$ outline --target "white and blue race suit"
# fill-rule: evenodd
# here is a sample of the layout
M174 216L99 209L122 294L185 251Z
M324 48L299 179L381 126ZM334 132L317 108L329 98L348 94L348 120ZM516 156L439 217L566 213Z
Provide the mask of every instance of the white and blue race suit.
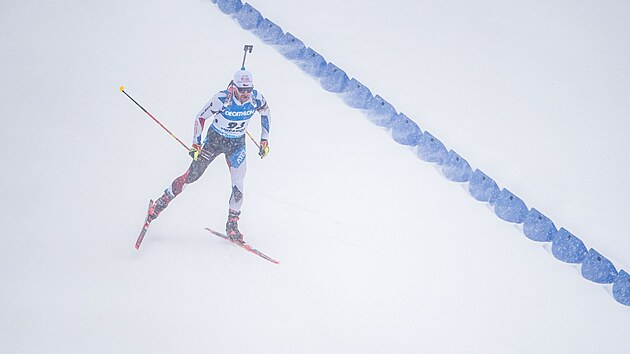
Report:
M246 133L250 118L258 111L261 115L261 122L262 128L261 139L267 139L269 134L269 111L265 100L262 94L255 89L247 102L241 103L226 90L216 94L204 107L198 114L193 138L196 143L200 145L203 126L206 119L212 117L212 122L210 128L220 135L227 138L236 138L243 137Z
M175 179L166 191L173 198L182 192L185 186L196 181L203 174L210 163L220 154L225 154L226 160L230 170L232 186L232 191L229 202L229 209L239 212L243 202L244 179L247 167L245 136L249 122L253 115L257 112L261 115L261 140L268 140L270 124L270 110L264 97L259 91L254 90L246 102L241 102L228 90L223 90L214 95L212 99L205 105L196 117L194 125L193 144L201 145L201 138L206 121L211 119L199 158L193 161L187 171L181 176Z

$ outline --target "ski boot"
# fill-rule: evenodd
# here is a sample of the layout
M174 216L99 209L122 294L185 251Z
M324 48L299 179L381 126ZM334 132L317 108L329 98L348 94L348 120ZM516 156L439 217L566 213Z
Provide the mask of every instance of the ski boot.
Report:
M240 214L240 211L235 211L231 209L229 211L228 220L226 224L226 235L234 242L243 243L243 234L239 231L238 227L238 223Z
M169 192L165 191L163 195L159 198L156 201L149 210L148 214L147 219L150 222L157 218L161 212L165 209L173 198L174 198Z

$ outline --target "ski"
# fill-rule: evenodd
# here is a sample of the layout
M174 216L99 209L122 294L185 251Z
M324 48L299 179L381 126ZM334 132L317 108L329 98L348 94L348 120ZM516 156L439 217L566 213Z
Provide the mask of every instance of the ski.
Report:
M140 246L144 238L144 237L148 230L150 223L150 222L148 214L154 204L154 200L150 200L146 218L144 224L140 233L137 239L135 246L136 249L139 249Z
M224 239L232 243L237 245L242 248L250 252L259 256L264 259L269 261L275 264L279 264L279 261L275 260L254 248L245 242L240 242L231 240L228 236L222 233L213 230L209 228L204 228L212 234Z

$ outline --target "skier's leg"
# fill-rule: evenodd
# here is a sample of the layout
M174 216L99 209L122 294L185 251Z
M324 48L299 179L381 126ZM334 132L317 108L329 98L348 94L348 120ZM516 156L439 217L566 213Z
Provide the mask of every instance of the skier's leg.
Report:
M243 201L244 179L247 168L245 145L243 144L226 157L230 172L231 179L232 191L229 201L229 209L228 220L226 224L226 234L234 240L242 241L242 235L238 228L238 221L240 216L240 212Z
M152 220L158 217L158 216L176 196L180 194L187 185L196 181L203 174L210 163L218 156L219 152L213 149L211 144L205 144L199 157L197 160L193 160L188 169L184 174L176 178L164 192L164 193L155 203L153 208L149 212L149 218Z
M203 174L211 162L217 157L219 153L205 148L207 144L203 149L197 160L193 160L185 173L174 180L169 188L164 192L168 192L172 197L171 199L180 194L186 186L198 180Z
M236 150L231 156L226 156L230 172L231 179L232 191L229 201L229 209L239 212L243 202L244 180L247 168L246 153L244 144L240 149Z

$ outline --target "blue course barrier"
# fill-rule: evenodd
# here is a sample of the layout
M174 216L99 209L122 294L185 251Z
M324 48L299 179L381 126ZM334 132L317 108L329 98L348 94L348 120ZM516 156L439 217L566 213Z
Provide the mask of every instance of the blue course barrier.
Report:
M324 69L321 75L320 81L320 85L327 91L337 93L343 92L347 87L349 83L349 78L345 72L333 64L329 62Z
M254 29L259 26L259 25L263 20L263 18L259 11L255 9L246 2L235 14L234 16L242 28L246 30L250 30Z
M523 201L508 190L504 188L498 196L494 206L495 214L500 218L506 221L519 224L523 223L528 212L528 208Z
M583 242L578 238L563 228L561 228L558 233L555 234L552 243L552 255L559 260L568 263L573 263L577 264L582 263L585 258L587 251Z
M613 295L616 300L623 305L630 306L630 275L622 269L613 284Z
M582 264L581 272L583 277L594 282L604 284L610 284L614 282L618 275L618 273L611 261L606 258L593 249L591 248L588 252Z
M339 94L343 101L349 106L353 108L362 109L367 109L370 105L374 97L369 89L354 78L352 78L346 87L346 89Z
M326 67L327 63L325 59L317 52L310 48L306 48L306 49L302 51L296 60L296 64L306 73L310 76L314 78L318 78L322 76Z
M491 178L478 169L476 169L471 176L468 186L468 192L478 201L491 203L489 204L494 205L497 198L500 192L500 190L496 182Z
M371 103L364 112L367 118L374 124L378 126L383 127L390 129L391 127L390 125L393 121L397 115L395 108L388 102L377 94L372 101L371 99Z
M401 112L394 119L391 125L392 131L392 138L398 143L402 145L415 146L419 143L420 137L422 133L420 129L416 123L409 119L406 115Z
M217 0L216 3L221 11L226 14L230 15L235 13L241 9L243 5L241 1L242 0Z
M294 60L298 59L302 51L306 49L302 41L298 39L288 32L287 32L273 47L286 58L290 60Z
M532 208L526 216L525 219L523 229L525 236L534 241L543 242L551 242L557 231L557 230L553 222L547 217L534 208Z
M284 33L281 27L278 26L270 20L265 18L259 24L256 28L252 29L252 33L258 37L266 44L273 45L280 44L283 37L284 37Z
M448 157L448 152L444 144L427 131L425 131L420 137L418 145L416 151L416 155L422 160L431 163L442 164Z
M450 150L448 157L442 166L442 172L445 177L449 180L455 182L468 182L470 179L473 172L471 167L467 161L452 150Z
M439 165L445 178L458 182L468 182L468 191L475 200L490 203L498 217L506 221L523 225L524 234L530 239L539 242L552 242L552 254L559 260L569 263L582 263L582 277L597 283L608 284L613 283L613 295L616 301L630 307L630 276L623 269L618 273L611 262L593 249L587 250L583 242L563 228L558 231L554 223L547 217L534 208L528 210L525 202L504 188L500 190L496 182L478 169L473 170L468 162L452 150L449 151L443 143L427 131L422 132L415 122L402 113L397 113L396 109L380 96L373 96L371 90L355 78L350 79L346 72L326 60L312 48L307 48L303 42L288 32L284 33L282 29L247 3L243 4L240 0L211 0L224 13L233 17L241 27L251 32L267 44L273 47L286 58L299 66L305 73L319 81L324 90L335 93L351 108L360 109L372 123L390 130L393 140L402 145L414 146L416 154L421 160Z

